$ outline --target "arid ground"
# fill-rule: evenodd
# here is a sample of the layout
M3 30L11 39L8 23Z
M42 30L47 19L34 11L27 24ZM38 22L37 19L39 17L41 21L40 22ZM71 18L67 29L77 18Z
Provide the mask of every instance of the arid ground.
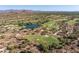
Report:
M79 12L55 12L57 13L49 12L37 12L39 11L35 12L34 10L34 12L30 10L18 10L16 11L12 11L6 12L8 11L2 12L0 14L0 53L78 53L79 51Z

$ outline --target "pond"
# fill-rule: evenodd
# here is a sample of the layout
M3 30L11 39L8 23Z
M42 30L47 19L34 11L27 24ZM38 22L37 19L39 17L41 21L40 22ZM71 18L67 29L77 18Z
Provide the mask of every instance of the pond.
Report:
M39 25L34 23L28 23L24 24L24 27L27 29L34 29L39 27Z

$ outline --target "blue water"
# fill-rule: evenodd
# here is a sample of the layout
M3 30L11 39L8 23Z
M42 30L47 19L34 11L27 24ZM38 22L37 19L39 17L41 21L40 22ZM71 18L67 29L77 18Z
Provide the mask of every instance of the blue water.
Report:
M34 29L40 27L38 26L40 25L31 23L27 23L23 25L25 26L24 27L27 29Z

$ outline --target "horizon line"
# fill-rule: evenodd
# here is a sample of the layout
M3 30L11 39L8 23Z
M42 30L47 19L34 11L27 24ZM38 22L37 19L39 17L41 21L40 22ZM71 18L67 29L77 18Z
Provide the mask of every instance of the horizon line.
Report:
M10 11L8 10L12 11L10 10L17 11L21 10L30 11L55 11L53 10L37 10L25 9L4 9L6 10L2 9L4 10L0 9L0 11ZM54 12L79 12L77 9L76 11L70 10L64 10L66 11L62 10L58 10Z

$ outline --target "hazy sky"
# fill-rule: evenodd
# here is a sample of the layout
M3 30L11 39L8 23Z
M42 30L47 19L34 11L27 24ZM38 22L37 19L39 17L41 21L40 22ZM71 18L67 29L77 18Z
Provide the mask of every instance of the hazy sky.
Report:
M0 10L15 9L15 10L18 9L23 9L30 10L34 10L47 11L79 11L79 5L0 5Z

